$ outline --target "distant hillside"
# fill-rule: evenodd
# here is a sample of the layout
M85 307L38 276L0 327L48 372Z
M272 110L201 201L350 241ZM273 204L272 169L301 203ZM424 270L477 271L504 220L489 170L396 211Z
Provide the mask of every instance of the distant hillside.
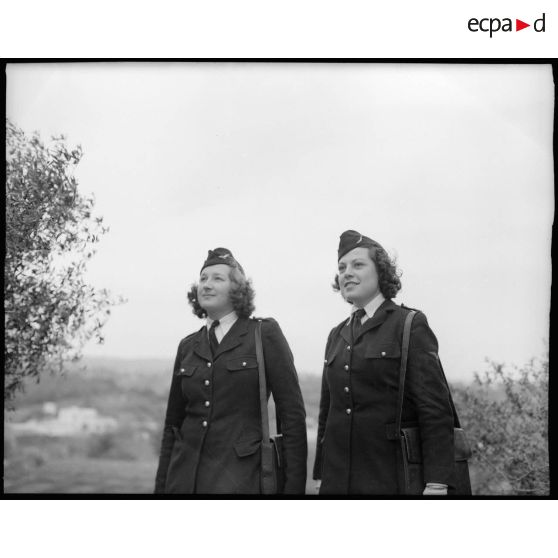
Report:
M135 360L107 358L85 358L81 362L69 364L63 374L54 374L41 377L39 384L32 381L25 383L25 391L17 396L14 403L19 415L25 408L34 407L48 401L106 409L110 406L109 401L115 404L115 398L125 397L127 401L126 407L132 406L137 398L148 398L154 406L164 409L170 385L173 362L162 359ZM299 378L308 414L311 408L317 409L319 402L319 392L321 379L315 374L300 374ZM157 414L159 419L162 411Z

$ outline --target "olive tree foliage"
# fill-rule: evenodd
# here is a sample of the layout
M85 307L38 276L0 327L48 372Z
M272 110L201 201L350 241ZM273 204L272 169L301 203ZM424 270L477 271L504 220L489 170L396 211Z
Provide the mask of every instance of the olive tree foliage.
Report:
M37 133L28 136L8 120L6 126L6 247L4 277L5 317L5 401L12 401L26 378L38 378L44 373L63 369L64 361L80 359L82 346L91 338L103 342L101 331L110 313L110 307L118 302L105 289L97 290L85 282L84 275L87 261L95 254L94 246L108 229L103 225L102 218L93 216L94 198L85 197L78 192L78 184L72 173L82 156L81 148L70 149L66 146L64 136L56 137L45 146Z
M548 403L549 365L548 358L532 360L522 367L509 368L499 363L488 361L488 370L481 375L477 373L472 386L455 390L455 397L461 421L473 449L472 472L476 473L474 492L479 494L549 495Z

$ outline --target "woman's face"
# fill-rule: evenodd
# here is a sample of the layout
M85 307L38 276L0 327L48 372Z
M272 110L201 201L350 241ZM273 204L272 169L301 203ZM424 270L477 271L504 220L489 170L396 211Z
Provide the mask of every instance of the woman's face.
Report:
M342 296L348 301L360 308L364 307L368 303L379 293L379 288L378 275L375 263L370 257L368 248L362 247L357 247L346 254L338 261L339 283Z
M225 264L217 264L204 268L201 272L197 291L198 301L200 305L207 313L211 319L219 319L233 311L233 307L229 295L231 287L230 272L230 267Z

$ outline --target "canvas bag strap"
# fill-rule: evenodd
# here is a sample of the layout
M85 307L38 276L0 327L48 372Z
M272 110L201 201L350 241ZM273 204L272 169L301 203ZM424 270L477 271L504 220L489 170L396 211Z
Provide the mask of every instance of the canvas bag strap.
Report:
M262 337L261 333L262 325L262 321L258 319L258 321L255 333L256 349L256 353L258 365L260 402L261 413L262 433L263 439L266 443L270 438L268 407L264 357L263 356Z
M411 325L416 311L410 310L405 319L403 331L400 367L399 383L397 409L395 428L395 433L398 438L401 434L401 429L402 413L404 397L404 388L408 355L409 349Z
M258 364L259 384L260 401L262 432L261 453L261 485L262 495L275 494L277 489L274 471L274 466L273 445L270 439L268 409L266 380L265 373L265 366L262 342L262 321L258 320L255 332L256 355Z
M263 354L263 349L261 331L261 320L258 320L258 325L256 331L256 352L258 364L260 393L260 404L262 409L265 409L265 414L262 410L262 432L265 433L263 424L267 424L267 440L270 436L269 427L269 417L267 401L267 389L265 373L265 362ZM276 430L278 435L281 435L281 423L277 407L275 405Z
M416 312L411 310L407 315L405 320L403 333L401 353L401 359L399 385L397 410L395 430L397 436L401 434L401 423L404 398L404 388L407 364L410 340L410 336L412 321ZM460 428L460 422L455 407L449 387L440 359L438 360L444 381L448 390L448 396L453 415L455 427Z

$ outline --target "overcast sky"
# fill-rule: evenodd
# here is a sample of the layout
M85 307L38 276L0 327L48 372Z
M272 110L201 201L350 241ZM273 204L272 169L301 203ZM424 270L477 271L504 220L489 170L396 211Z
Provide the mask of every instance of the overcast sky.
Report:
M90 64L9 64L7 71L7 117L27 132L38 130L44 138L64 132L70 145L81 144L85 154L76 172L82 192L95 194L97 211L110 227L88 269L91 283L127 297L128 303L115 309L105 329L106 344L86 346L87 356L167 357L170 369L180 339L202 326L186 303L186 291L197 275L209 248L228 247L252 278L256 292L256 315L277 318L292 348L299 371L320 373L326 339L331 328L347 316L350 307L329 287L336 272L338 236L346 229L355 229L379 241L398 261L404 287L394 301L424 310L440 344L440 354L449 380L467 380L485 368L484 358L518 364L547 352L551 271L550 248L554 201L552 155L553 85L550 65L256 64L240 63Z

